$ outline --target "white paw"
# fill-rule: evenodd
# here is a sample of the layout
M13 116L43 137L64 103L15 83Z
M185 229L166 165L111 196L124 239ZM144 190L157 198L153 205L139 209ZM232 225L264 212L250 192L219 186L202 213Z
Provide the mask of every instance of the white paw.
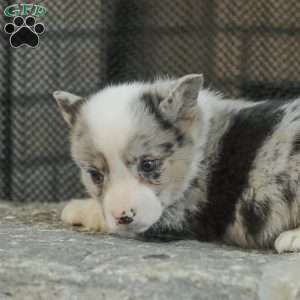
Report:
M278 253L289 252L295 252L300 251L300 232L299 228L294 230L286 231L280 234L276 240L274 246L276 250Z
M71 200L64 208L61 214L61 218L64 223L71 225L80 225L84 227L89 230L96 231L105 231L105 223L103 214L102 209L100 205L96 200L90 199L83 200Z

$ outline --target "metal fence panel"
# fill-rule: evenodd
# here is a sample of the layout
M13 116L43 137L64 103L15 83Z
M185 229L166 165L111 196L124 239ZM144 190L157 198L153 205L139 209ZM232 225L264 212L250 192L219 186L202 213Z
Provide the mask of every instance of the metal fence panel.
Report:
M0 198L21 201L55 201L82 196L84 192L79 180L79 172L71 160L69 153L68 131L51 96L54 90L65 90L84 95L95 92L108 82L116 82L140 79L150 79L158 75L169 75L180 76L187 73L204 73L207 85L218 89L230 97L246 96L255 99L270 97L280 98L300 95L300 2L296 0L223 0L125 0L49 0L30 3L40 3L47 8L47 14L37 19L45 24L46 29L37 48L22 47L15 49L9 45L8 35L1 30L0 37ZM12 20L0 14L0 28ZM16 3L13 1L0 1L1 13L7 5Z

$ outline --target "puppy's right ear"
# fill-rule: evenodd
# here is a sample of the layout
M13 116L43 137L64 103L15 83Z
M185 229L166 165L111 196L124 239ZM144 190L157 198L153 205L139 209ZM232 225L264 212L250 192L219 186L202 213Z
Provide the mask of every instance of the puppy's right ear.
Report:
M81 106L85 101L85 98L72 94L68 92L60 91L54 91L53 96L56 100L60 109L61 112L64 119L71 128L74 124L76 119L76 115L77 115Z

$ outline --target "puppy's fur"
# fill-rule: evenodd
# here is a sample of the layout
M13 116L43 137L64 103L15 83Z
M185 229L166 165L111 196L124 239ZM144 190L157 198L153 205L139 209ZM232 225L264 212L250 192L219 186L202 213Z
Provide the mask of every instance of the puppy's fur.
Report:
M219 95L203 88L203 76L195 74L172 80L159 80L149 83L136 82L108 87L96 94L86 98L59 91L54 94L64 117L71 129L72 156L81 169L82 179L93 200L78 200L67 205L62 214L62 219L67 223L74 224L78 223L92 229L129 235L133 234L154 235L173 233L208 241L219 240L244 247L267 248L274 247L279 252L300 250L300 192L299 188L300 174L300 99L285 101L265 101L256 103L239 100L224 99Z

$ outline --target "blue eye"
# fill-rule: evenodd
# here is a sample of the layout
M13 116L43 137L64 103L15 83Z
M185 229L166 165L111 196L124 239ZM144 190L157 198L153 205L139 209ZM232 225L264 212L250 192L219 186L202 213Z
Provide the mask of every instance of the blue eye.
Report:
M89 174L92 180L95 184L99 184L103 183L104 179L104 175L96 169L88 169L87 171Z
M140 169L144 172L151 172L155 170L159 165L159 160L157 159L145 159L141 161Z

